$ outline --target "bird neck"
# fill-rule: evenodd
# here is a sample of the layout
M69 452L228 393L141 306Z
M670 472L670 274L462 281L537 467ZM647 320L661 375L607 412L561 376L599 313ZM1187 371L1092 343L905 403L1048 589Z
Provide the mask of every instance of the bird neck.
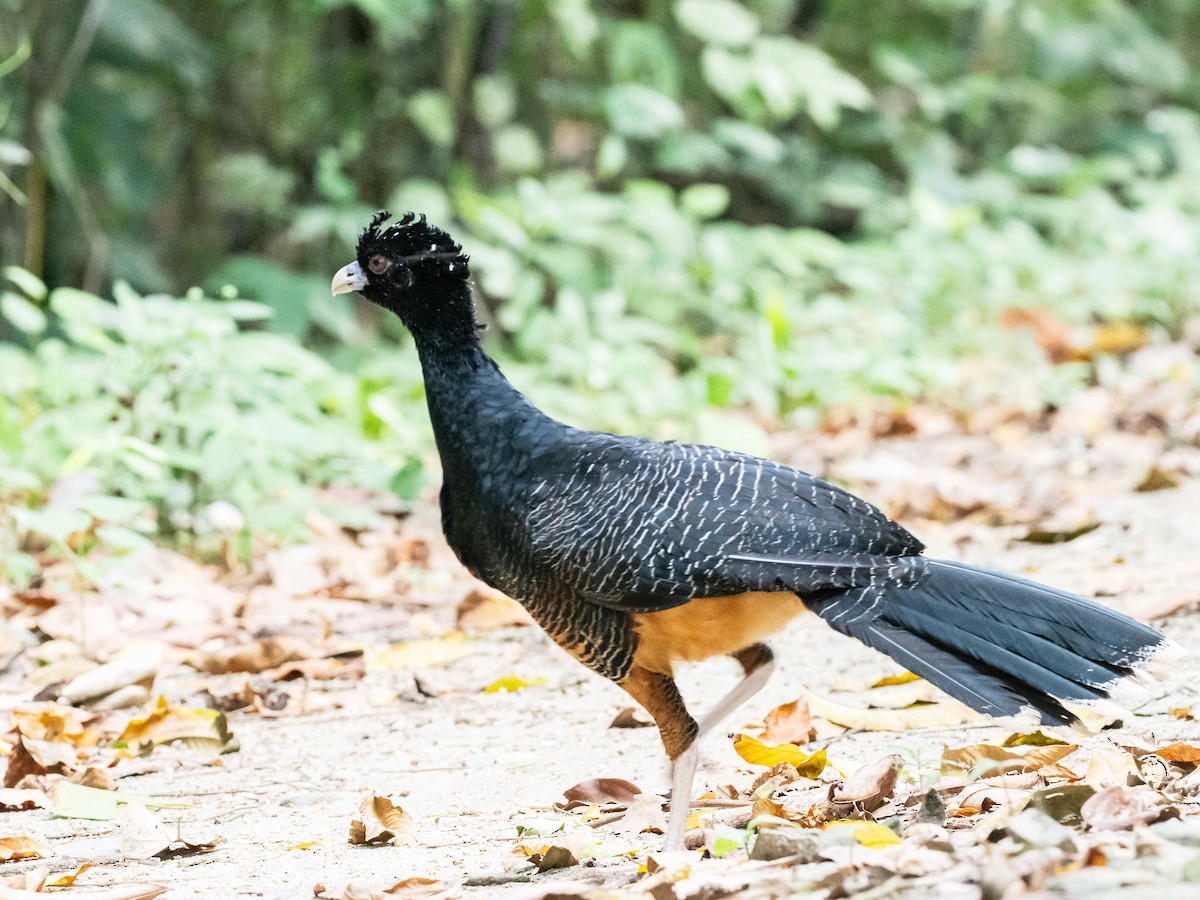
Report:
M511 385L482 347L472 317L470 329L412 329L422 368L431 420L447 483L454 478L472 480L490 467L498 447L520 456L521 443L520 433L536 420L543 420L550 428L566 428L542 413Z

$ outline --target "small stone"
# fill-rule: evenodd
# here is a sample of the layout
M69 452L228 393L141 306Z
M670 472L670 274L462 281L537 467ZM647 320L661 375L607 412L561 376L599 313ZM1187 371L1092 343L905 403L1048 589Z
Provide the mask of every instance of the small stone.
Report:
M819 858L821 832L812 829L786 828L765 828L758 831L750 852L750 858L754 860L774 860L789 857L795 857L798 864L816 862Z

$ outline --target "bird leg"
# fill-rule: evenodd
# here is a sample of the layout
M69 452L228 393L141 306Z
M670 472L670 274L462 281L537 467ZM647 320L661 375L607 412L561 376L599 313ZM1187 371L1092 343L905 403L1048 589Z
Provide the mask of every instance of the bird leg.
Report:
M645 707L658 725L666 751L672 762L672 789L665 850L684 850L685 831L695 773L698 765L698 739L710 731L735 709L759 691L764 686L774 667L773 654L765 644L758 643L732 654L742 666L745 674L741 682L712 709L698 725L688 712L673 678L635 665L620 685Z

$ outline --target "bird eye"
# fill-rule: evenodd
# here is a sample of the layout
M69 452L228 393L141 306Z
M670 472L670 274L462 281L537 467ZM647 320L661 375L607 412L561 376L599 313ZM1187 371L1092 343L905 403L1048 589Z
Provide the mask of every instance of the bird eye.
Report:
M375 255L368 262L368 269L374 274L378 275L383 273L390 267L390 262L384 257L380 255Z

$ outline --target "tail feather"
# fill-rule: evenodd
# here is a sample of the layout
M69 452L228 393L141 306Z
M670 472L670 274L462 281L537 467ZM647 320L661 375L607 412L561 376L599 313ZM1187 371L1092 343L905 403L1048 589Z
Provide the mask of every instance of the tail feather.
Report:
M1134 673L1167 644L1157 632L1123 615L1082 598L1017 577L955 563L929 560L919 581L905 585L882 585L806 599L809 606L838 630L862 640L981 713L1004 716L1034 711L1043 724L1069 724L1076 719L1063 705L1103 703L1122 678Z

